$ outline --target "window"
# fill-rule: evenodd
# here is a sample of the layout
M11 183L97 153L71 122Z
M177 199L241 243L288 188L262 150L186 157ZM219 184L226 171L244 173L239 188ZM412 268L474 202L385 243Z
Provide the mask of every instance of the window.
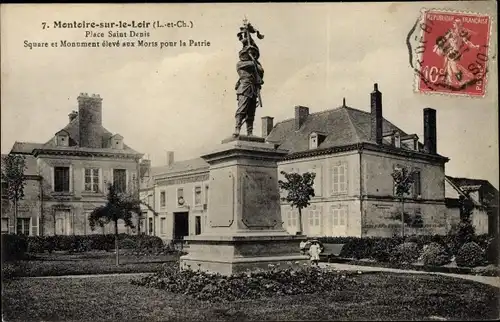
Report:
M54 191L57 192L69 192L70 190L70 175L69 177L70 172L70 168L68 167L55 167L54 170Z
M17 221L17 228L16 230L18 235L27 235L28 237L30 230L30 218L18 218Z
M7 233L9 233L9 218L2 218L1 223L1 232L2 234Z
M149 218L149 228L148 233L149 235L153 235L153 218Z
M205 204L208 205L208 197L209 187L207 184L205 187Z
M287 211L287 227L291 229L293 229L297 228L298 224L298 212L293 209L291 209Z
M2 181L1 184L1 195L2 199L7 199L8 197L7 191L8 189L8 183L4 181Z
M310 149L314 149L318 147L318 138L316 133L312 133L310 136Z
M414 171L414 180L413 187L415 196L421 196L421 176L420 171L416 171L415 173Z
M166 233L166 219L167 218L164 217L160 218L160 233L161 235L165 235Z
M124 169L113 169L113 183L115 187L117 192L126 192L127 185L126 174L126 170Z
M160 207L166 207L166 191L161 191L160 194Z
M88 168L84 169L84 179L85 185L84 190L87 192L99 192L99 181L100 183L99 176L99 169L95 168Z
M330 236L345 236L347 231L346 230L348 218L348 210L347 206L340 206L336 205L330 207L329 215L326 219L325 228L325 235Z
M308 223L309 227L308 232L309 235L320 235L321 233L321 224L320 226L321 211L319 206L313 205L309 211L308 214Z
M201 216L196 216L195 219L195 235L200 235L201 233Z
M197 205L201 205L201 197L202 190L200 186L196 186L194 189L194 204Z
M320 197L322 194L322 188L321 190L322 182L322 171L321 167L314 166L313 168L308 171L308 172L313 173L315 173L314 183L313 185L315 196L316 197Z
M337 165L332 168L332 188L331 193L334 194L338 194L347 192L347 166L346 162L341 164Z
M182 206L183 205L184 205L185 200L184 202L183 188L178 188L177 191L177 199L178 205Z

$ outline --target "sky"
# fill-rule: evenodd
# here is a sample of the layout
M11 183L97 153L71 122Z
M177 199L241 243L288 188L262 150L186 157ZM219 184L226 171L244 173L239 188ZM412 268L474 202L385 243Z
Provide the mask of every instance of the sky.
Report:
M44 143L68 123L68 114L77 108L77 96L82 92L99 94L103 99L103 124L110 132L122 134L125 143L150 158L155 167L166 163L166 151L174 151L176 160L195 158L213 148L232 133L237 105L234 87L237 77L235 66L241 46L236 36L244 16L266 37L257 41L261 51L261 62L265 71L262 93L263 105L256 112L256 135L260 135L260 117L272 116L276 122L294 117L294 105L308 106L311 113L339 107L344 97L348 106L366 111L370 110L370 93L377 82L383 95L383 116L408 133L414 133L423 139L423 108L430 107L437 110L437 152L451 159L446 165L446 175L486 179L498 188L498 91L496 27L496 3L492 1L467 2L348 3L214 4L90 4L1 5L1 153L8 153L15 141ZM422 8L436 8L489 14L494 17L490 45L490 70L485 97L477 98L458 96L415 93L414 88L414 73L409 64L406 36L418 17ZM84 41L86 29L54 29L53 21L191 21L194 28L145 29L150 33L149 41L210 41L210 47L139 48L25 48L23 42ZM42 29L43 21L51 28Z

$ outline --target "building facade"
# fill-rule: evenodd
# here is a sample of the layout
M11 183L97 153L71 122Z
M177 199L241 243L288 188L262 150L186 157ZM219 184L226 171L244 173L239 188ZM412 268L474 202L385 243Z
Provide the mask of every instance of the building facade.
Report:
M416 134L408 134L382 117L382 95L375 84L374 92L370 93L371 111L366 112L346 106L345 102L338 108L310 114L307 107L295 106L295 117L273 125L273 117L262 117L262 133L266 141L290 152L278 165L278 172L314 172L316 176L314 185L315 196L311 201L311 205L302 211L302 232L309 236L392 236L401 234L402 224L400 219L402 208L400 200L395 194L394 183L391 175L396 168L405 167L416 172L411 192L405 196L404 211L408 220L405 225L405 234L444 234L449 230L451 221L447 216L445 197L445 165L449 159L436 153L436 111L429 108L424 109L424 137L422 143ZM208 165L202 158L173 163L165 167L153 168L154 184L154 206L161 219L154 220L154 234L166 239L201 233L206 224L206 205L209 201L209 174ZM298 231L298 211L285 203L281 203L283 226L293 235Z
M486 180L466 178L459 178L446 176L446 200L448 215L454 225L459 222L461 213L459 197L469 199L473 207L471 219L477 234L489 234L493 236L498 236L499 227L498 220L498 203L499 193L497 189Z
M144 211L145 220L147 227L147 234L158 236L165 240L179 240L189 235L196 235L202 233L206 224L208 200L208 183L209 177L208 164L200 158L173 163L173 152L169 152L167 166L159 167L153 167L150 172L152 177L147 188L141 190L143 196L149 195L151 205L154 205L154 210Z
M409 221L404 226L405 234L445 234L448 229L445 200L445 164L449 159L438 154L436 148L436 111L429 108L424 109L424 143L419 142L417 134L408 134L384 118L382 114L382 95L375 83L374 90L370 95L371 107L370 113L348 107L345 103L336 109L310 114L307 107L295 106L295 118L272 125L272 119L263 118L263 131L268 141L290 152L279 165L279 171L304 173L313 171L316 175L315 184L315 196L302 214L303 232L310 236L387 236L400 235L403 229L401 221L402 203L396 195L392 174L396 168L405 167L415 172L413 190L404 199L404 212ZM282 204L282 211L285 227L293 234L298 230L298 211L287 204Z
M12 207L2 212L2 231L13 233L22 233L32 235L69 235L76 234L109 233L113 231L111 224L101 229L91 230L88 221L89 214L97 207L105 204L108 184L113 183L120 192L132 194L139 192L139 168L142 155L125 144L121 135L113 134L102 126L102 99L97 95L90 96L82 93L78 98L78 110L69 114L69 123L45 143L30 143L16 142L9 153L24 155L27 162L27 185L24 199L20 201L17 227L13 226L13 214ZM123 223L119 223L119 232L131 232Z

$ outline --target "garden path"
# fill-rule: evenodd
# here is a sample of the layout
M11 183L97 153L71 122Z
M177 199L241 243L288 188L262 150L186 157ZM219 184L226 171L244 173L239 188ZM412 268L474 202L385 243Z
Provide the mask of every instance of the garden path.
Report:
M336 263L319 263L320 267L333 269L338 270L354 270L364 272L385 272L400 273L423 274L429 274L442 275L457 278L465 279L474 281L494 286L500 288L500 277L481 276L461 274L434 272L419 271L413 270L408 270L388 268L355 265Z

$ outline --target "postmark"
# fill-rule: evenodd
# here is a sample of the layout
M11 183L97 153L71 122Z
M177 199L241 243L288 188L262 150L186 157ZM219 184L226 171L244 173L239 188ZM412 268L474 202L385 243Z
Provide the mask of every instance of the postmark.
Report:
M424 9L407 36L407 43L409 52L410 66L415 70L415 91L421 93L434 93L480 97L485 96L488 68L488 63L490 48L491 17L487 15L466 12L459 12L435 9Z

